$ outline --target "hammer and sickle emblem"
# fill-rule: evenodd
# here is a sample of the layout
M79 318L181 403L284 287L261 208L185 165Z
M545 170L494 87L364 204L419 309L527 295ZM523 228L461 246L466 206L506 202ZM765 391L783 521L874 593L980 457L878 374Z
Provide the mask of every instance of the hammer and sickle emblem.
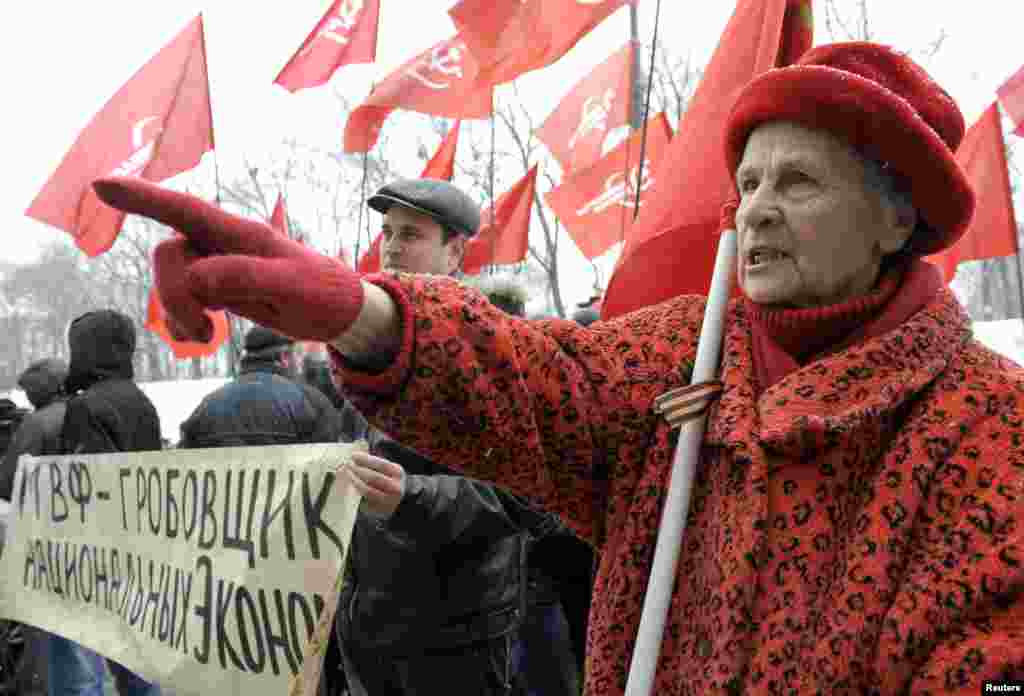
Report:
M114 170L113 174L123 176L133 176L141 171L153 156L156 139L162 131L161 126L147 139L147 127L150 123L158 122L157 116L148 116L139 120L133 125L131 133L132 153Z
M574 148L579 140L585 137L590 133L598 129L606 130L608 117L611 110L615 95L615 89L609 88L601 95L588 97L583 105L580 121L575 132L569 142L569 147Z
M364 5L363 0L342 0L335 15L331 16L321 29L317 33L313 40L308 43L298 55L303 56L311 50L317 39L323 38L343 46L348 44L350 39L349 35L354 28Z
M615 205L630 207L634 206L638 186L639 164L629 172L628 178L621 172L615 172L607 178L603 191L576 212L577 216L600 213ZM639 190L644 193L653 183L650 173L650 162L645 160L643 177L639 184Z
M463 75L461 62L465 52L465 46L459 42L448 45L436 47L431 51L429 57L426 57L407 70L407 74L431 89L440 90L450 88L452 79L461 79ZM451 78L447 81L437 81L431 77L439 74L445 78Z
M340 44L346 44L349 39L347 35L354 29L360 13L363 8L363 0L343 0L339 6L337 15L329 20L321 35ZM337 30L343 30L344 33L338 33Z

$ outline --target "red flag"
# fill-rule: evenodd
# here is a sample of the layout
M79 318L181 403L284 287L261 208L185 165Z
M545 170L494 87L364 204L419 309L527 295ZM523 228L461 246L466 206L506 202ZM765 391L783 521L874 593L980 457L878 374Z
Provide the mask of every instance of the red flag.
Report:
M552 64L564 55L585 35L620 7L630 4L634 0L462 0L448 12L480 65L480 80L491 85L506 83L525 73Z
M479 272L485 265L512 264L525 260L528 249L528 237L531 214L535 195L535 188L538 166L534 165L524 177L496 200L494 205L495 215L493 224L490 218L490 206L485 211L485 219L477 235L468 242L463 263L464 272L471 275Z
M336 70L345 65L375 62L380 0L335 0L311 33L273 81L291 92L321 85L327 82Z
M287 213L283 196L279 193L278 197L269 222L270 227L287 237L291 238L290 228Z
M468 49L474 56L483 57L489 56L501 46L504 30L519 21L518 16L522 9L522 0L462 0L447 11L458 29L462 34Z
M449 181L453 178L455 158L461 122L457 119L445 136L437 151L428 163L422 173L420 178L433 178Z
M974 216L964 236L952 247L927 259L942 269L947 283L953 279L958 265L962 262L1014 255L1018 253L1017 232L1004 142L997 103L993 103L967 132L955 155L968 177L976 194L976 204Z
M176 358L183 359L208 356L217 352L228 336L228 321L224 311L206 312L213 325L213 337L209 343L178 341L173 338L166 322L166 312L155 289L150 289L145 328L156 333L171 349Z
M367 152L376 142L384 122L393 110L399 108L434 115L455 118L484 118L491 113L493 88L489 85L477 86L478 65L469 53L460 37L456 36L442 41L406 63L377 86L364 103L351 112L345 127L344 152Z
M578 82L538 130L537 137L545 144L562 166L565 173L584 169L601 158L603 142L609 131L629 122L632 105L632 77L633 44L629 43L598 66L586 77Z
M602 317L612 317L683 294L706 294L714 265L722 205L735 193L724 159L723 126L736 93L754 77L780 64L781 60L794 60L810 45L811 29L810 0L740 0L698 87L685 112L666 155L653 173L656 181L637 220L628 231L625 247L610 281L602 308Z
M1010 79L997 89L997 94L1004 109L1014 125L1014 134L1024 137L1024 65Z
M381 255L380 251L381 241L381 236L380 232L367 250L360 258L356 269L361 273L372 273L379 272L381 268Z
M74 237L79 248L92 257L112 247L121 227L125 214L100 202L90 186L95 179L111 175L136 175L151 181L160 181L194 167L205 152L214 148L202 20L200 14L122 86L85 128L26 212L28 216L66 231Z
M546 200L568 231L585 257L591 259L598 257L624 238L624 231L633 221L638 183L640 147L644 132L637 130L611 152L591 167L573 175L546 194ZM642 207L647 193L654 184L653 171L667 150L672 134L666 115L662 113L649 121L642 178L639 185Z

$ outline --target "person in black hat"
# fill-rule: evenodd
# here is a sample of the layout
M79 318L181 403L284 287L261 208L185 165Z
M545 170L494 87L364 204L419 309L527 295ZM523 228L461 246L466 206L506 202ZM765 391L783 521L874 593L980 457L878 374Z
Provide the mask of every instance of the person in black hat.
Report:
M341 417L326 396L315 387L299 382L294 340L257 324L245 334L241 373L238 378L208 395L182 425L179 447L188 448L290 444L339 441L342 433Z
M61 434L65 415L64 382L68 373L68 364L56 359L43 359L33 363L21 373L17 381L35 410L26 416L15 431L0 468L0 498L10 500L18 458L25 454L37 456L60 454ZM2 427L2 406L0 406L0 427Z

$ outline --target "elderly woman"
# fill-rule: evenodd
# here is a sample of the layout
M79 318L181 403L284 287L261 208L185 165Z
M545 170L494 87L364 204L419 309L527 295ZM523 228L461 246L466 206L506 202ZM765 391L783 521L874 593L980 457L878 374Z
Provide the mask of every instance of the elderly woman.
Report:
M721 370L724 392L711 410L657 676L656 694L759 693L982 693L982 681L1024 675L1024 525L1024 438L1020 433L1024 379L1019 368L973 341L967 315L922 257L955 243L972 216L973 194L953 156L964 131L956 104L911 60L880 45L856 43L819 47L792 66L761 75L739 95L727 124L727 157L737 180L740 299L729 308ZM361 277L251 222L141 182L108 180L95 185L106 202L174 224L185 235L157 249L157 281L182 335L208 336L203 307L223 306L301 338L333 342L336 368L367 417L411 446L481 477L539 498L602 551L589 626L588 694L623 693L677 434L651 410L656 396L687 383L705 301L690 295L586 328L562 320L527 322L508 317L453 281L423 275ZM378 471L374 459L360 459L357 474L391 496L402 483Z

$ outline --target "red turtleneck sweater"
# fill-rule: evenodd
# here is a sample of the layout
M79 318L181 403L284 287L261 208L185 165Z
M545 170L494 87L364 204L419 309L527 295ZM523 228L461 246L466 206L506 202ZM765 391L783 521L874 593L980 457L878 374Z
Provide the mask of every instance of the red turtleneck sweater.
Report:
M865 339L883 334L896 328L930 301L942 286L942 279L937 267L920 260L915 260L904 267L894 268L884 274L872 292L868 295L830 306L802 309L775 309L746 300L747 310L751 318L755 369L759 391L763 391L813 359L825 354L836 352Z

